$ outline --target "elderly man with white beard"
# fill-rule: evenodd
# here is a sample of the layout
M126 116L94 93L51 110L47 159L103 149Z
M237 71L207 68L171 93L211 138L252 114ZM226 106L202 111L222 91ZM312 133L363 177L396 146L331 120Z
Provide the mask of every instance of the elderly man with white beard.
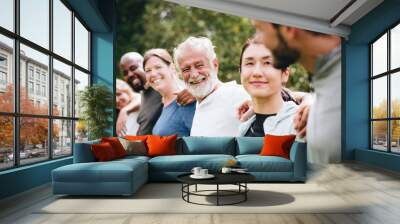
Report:
M197 103L190 136L236 136L240 122L236 115L236 111L238 106L245 101L251 99L242 86L233 81L222 83L218 78L218 68L219 64L215 53L213 44L208 38L202 37L190 37L176 47L174 53L174 59L177 67L180 72L189 91L196 99Z

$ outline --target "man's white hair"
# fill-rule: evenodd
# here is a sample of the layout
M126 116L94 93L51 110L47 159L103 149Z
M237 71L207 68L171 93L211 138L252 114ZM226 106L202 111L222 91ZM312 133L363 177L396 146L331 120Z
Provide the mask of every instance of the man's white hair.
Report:
M120 64L122 64L126 62L128 60L138 60L139 62L140 67L142 68L143 66L143 60L144 60L142 55L136 52L128 52L126 53L122 56L120 60Z
M183 42L178 45L174 50L174 58L175 64L179 72L181 72L179 64L179 59L181 59L181 56L184 51L188 49L198 50L203 52L206 53L206 57L207 57L211 66L213 66L213 60L216 59L216 54L214 50L215 46L214 46L209 38L205 37L196 37L190 36Z

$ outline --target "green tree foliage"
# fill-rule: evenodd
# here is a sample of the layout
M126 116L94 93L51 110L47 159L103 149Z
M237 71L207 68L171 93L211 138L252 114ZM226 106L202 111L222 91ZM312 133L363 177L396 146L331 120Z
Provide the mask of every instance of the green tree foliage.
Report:
M118 15L117 60L125 53L131 51L136 51L143 54L147 50L153 48L165 48L171 53L178 44L190 36L205 36L211 39L216 48L215 48L220 65L219 72L219 78L223 81L235 80L240 82L239 67L240 52L245 41L253 35L255 31L249 19L197 8L183 6L176 4L163 1L154 1L120 0L117 5ZM292 74L287 87L296 90L308 91L310 88L306 72L301 66L295 65L292 69Z
M86 87L80 94L80 106L83 110L81 118L86 122L84 122L87 126L89 134L89 139L95 139L106 136L111 135L108 131L109 127L113 124L111 118L113 114L112 111L113 103L112 105L113 97L112 92L104 85L100 84L96 84L91 86Z

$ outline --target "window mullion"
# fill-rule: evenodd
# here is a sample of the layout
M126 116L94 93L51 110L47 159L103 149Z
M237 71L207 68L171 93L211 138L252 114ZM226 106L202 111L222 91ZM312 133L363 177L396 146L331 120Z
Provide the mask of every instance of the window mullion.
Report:
M20 110L20 104L19 106L20 98L20 46L19 39L15 37L14 42L14 79L14 110L15 114L19 114ZM20 166L20 155L19 151L20 147L19 148L20 142L19 143L20 129L20 118L14 115L14 136L13 134L14 142L14 166ZM14 4L14 30L18 36L20 32L20 17L19 12L20 4L20 0L15 0Z
M52 120L53 112L53 94L51 94L53 89L53 59L52 55L49 55L49 62L48 81L49 85L48 86L48 95L49 101L48 99L49 108L48 112L50 117L49 116L48 123L48 145L49 159L53 159L53 118ZM49 0L49 48L50 52L53 52L53 0Z
M71 117L75 118L75 23L74 19L75 17L75 13L76 12L72 11L71 19L72 27L71 31L72 29L71 36L72 34L71 42L72 40L71 47L72 45L71 50L72 62L73 66L70 68L72 69L71 78L72 83L71 84L72 97L71 114L72 112ZM71 123L72 127L71 140L71 147L72 155L74 155L74 153L75 147L74 149L75 141L75 130L76 122L74 119Z
M391 73L387 74L387 100L387 114L388 118L391 118L391 112ZM390 38L390 28L387 33L387 71L391 70L390 69ZM388 119L387 126L387 131L388 139L387 137L388 143L388 152L391 152L391 125L392 121L389 119Z
M373 149L373 120L372 122L373 116L373 103L372 105L373 99L373 78L372 80L373 72L373 65L372 61L373 55L373 48L371 44L370 46L370 55L369 59L370 69L369 73L370 73L369 77L370 83L369 82L370 87L369 96L369 113L370 121L369 125L370 136L369 134L370 149Z

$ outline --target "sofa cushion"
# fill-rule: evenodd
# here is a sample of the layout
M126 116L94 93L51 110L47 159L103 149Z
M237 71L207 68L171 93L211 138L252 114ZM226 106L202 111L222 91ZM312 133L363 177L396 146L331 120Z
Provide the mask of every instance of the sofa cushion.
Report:
M115 160L112 162L125 162L129 163L136 160L146 162L151 158L146 156L130 155L130 156L126 156L126 157ZM133 163L135 163L134 161Z
M236 155L253 154L258 154L260 153L264 143L264 138L262 137L238 137L236 138L237 144Z
M101 162L113 160L118 158L115 151L110 143L106 142L104 142L97 144L93 144L91 145L91 149L96 159L96 160Z
M235 157L238 161L241 168L247 168L249 172L292 172L293 170L293 163L289 160L282 157L272 156L249 155L239 155Z
M100 141L104 142L108 142L112 147L114 151L117 158L121 158L126 156L126 152L123 146L119 140L118 137L104 137L100 139L102 140Z
M146 141L147 142L148 152L148 156L154 157L155 156L171 155L175 155L176 153L176 143L177 135L165 136L149 135Z
M193 155L206 154L219 154L234 155L235 151L235 139L232 137L202 137L193 136L189 137L185 137L181 138L177 147L178 151L177 154Z
M128 140L123 138L119 138L120 141L126 152L126 155L138 155L143 156L147 155L147 151L146 144L144 141L140 140Z
M295 141L296 135L285 135L281 136L271 135L267 134L264 138L264 144L262 149L260 153L260 155L265 156L277 156L282 157L288 159L290 159L290 150L293 143Z
M230 155L223 155L209 154L207 155L184 155L164 156L154 157L149 160L149 170L153 172L156 171L171 172L169 171L180 172L191 172L192 167L202 167L208 169L213 172L219 171L226 164L229 159L236 159Z
M85 163L80 163L72 164L57 168L52 172L53 176L53 181L64 182L127 182L132 181L132 177L134 172L139 172L148 171L143 167L147 167L147 163L139 159L133 159L127 160L121 159L123 160L117 160L105 162Z

